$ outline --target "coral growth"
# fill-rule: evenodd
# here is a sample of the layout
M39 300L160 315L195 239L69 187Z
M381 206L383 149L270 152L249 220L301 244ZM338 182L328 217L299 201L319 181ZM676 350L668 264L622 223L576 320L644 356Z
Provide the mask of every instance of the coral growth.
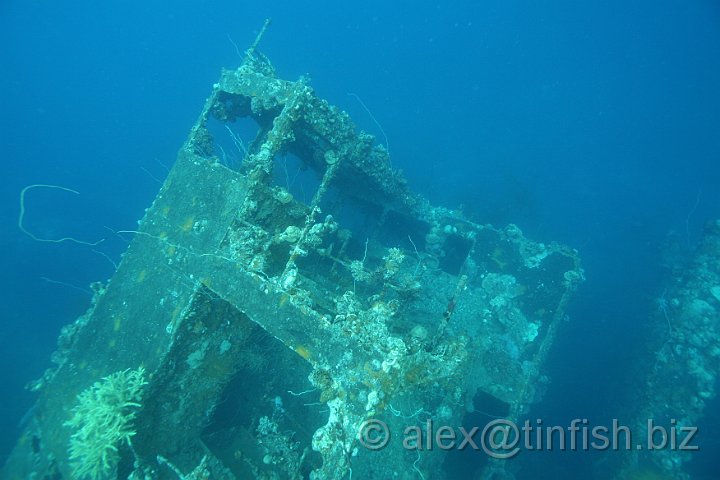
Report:
M146 384L143 367L136 370L129 369L112 374L95 383L78 395L78 403L72 410L73 417L64 424L76 430L70 438L69 456L73 477L79 479L92 479L111 478L119 460L118 446L125 442L129 442L131 437L136 433L132 424L142 399L142 387Z

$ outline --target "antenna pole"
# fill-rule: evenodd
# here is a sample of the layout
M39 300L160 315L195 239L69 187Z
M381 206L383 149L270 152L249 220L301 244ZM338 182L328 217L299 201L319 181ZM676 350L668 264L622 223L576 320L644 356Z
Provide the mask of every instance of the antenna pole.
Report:
M267 29L271 23L271 18L266 18L259 32L254 41L247 51L246 50L246 55L248 59L254 55L257 47L259 43L264 35Z

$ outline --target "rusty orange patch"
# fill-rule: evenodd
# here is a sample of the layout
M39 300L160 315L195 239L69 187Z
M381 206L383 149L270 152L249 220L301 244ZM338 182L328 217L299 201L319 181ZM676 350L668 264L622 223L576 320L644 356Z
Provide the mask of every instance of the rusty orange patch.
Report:
M308 348L302 345L299 345L295 347L295 352L303 358L303 359L308 360L310 359L311 353Z
M194 224L194 217L188 217L185 221L181 226L182 231L187 233L191 230Z

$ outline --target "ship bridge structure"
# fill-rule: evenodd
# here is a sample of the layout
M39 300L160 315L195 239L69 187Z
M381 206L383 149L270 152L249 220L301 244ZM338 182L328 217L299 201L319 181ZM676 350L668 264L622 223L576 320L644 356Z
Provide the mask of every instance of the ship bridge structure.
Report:
M3 471L4 478L262 479L443 478L448 452L403 441L403 432L427 432L428 424L459 426L469 411L491 409L497 416L518 420L541 397L548 381L542 367L566 315L566 304L584 277L576 250L557 244L530 241L514 224L499 228L472 222L461 212L434 205L410 188L401 173L392 167L387 148L357 129L348 114L319 97L306 80L282 80L269 60L257 50L257 41L246 53L240 68L222 71L159 192L134 231L117 232L132 241L110 281L94 285L95 297L87 313L63 329L51 368L33 386L39 393L33 415ZM507 463L487 458L482 478L510 478Z

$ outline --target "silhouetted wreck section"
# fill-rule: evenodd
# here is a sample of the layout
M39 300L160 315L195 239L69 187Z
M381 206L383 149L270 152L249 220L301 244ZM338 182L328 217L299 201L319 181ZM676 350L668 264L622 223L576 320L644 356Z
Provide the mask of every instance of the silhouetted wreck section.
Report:
M473 223L458 212L435 206L409 189L401 174L391 167L387 150L366 133L358 133L348 114L317 97L306 81L279 80L270 62L252 48L238 70L223 72L156 198L135 232L120 233L134 238L110 282L97 286L91 310L62 331L53 367L34 385L40 392L34 416L5 467L5 478L71 478L79 472L95 478L442 478L445 450L414 449L402 442L402 433L408 425L424 428L430 418L437 425L459 426L467 411L494 403L495 414L517 419L541 395L547 381L541 368L563 318L566 301L583 278L576 251L558 245L530 242L513 224L503 229ZM125 434L98 440L95 414L80 419L77 412L98 411L123 416ZM372 418L386 423L392 435L384 449L363 447L361 429ZM504 464L492 463L488 472L503 471ZM111 444L101 456L102 440ZM108 409L120 397L125 404Z
M654 478L693 479L691 461L699 448L706 454L705 444L709 441L708 430L701 427L706 414L706 407L717 395L717 381L720 369L720 219L707 223L702 239L690 261L674 261L663 292L654 302L651 318L652 324L646 336L647 342L642 351L642 358L633 369L635 386L629 401L632 431L632 448L619 458L622 462L616 479ZM622 450L625 438L620 436Z

